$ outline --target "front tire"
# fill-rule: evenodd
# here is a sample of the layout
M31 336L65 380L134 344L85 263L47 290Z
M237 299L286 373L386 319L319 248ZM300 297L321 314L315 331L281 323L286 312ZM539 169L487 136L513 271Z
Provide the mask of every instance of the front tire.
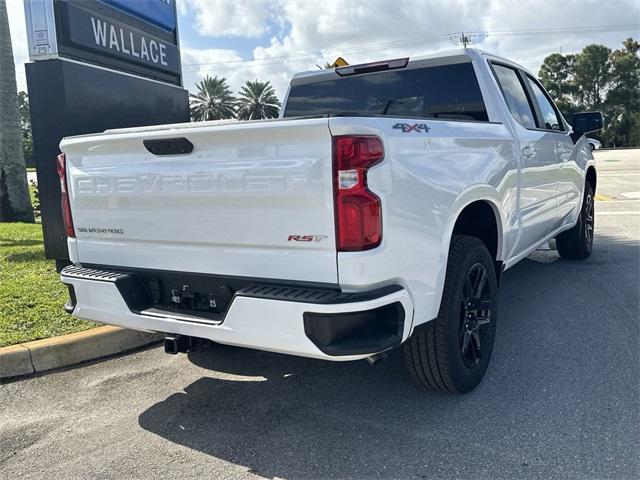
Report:
M442 299L438 317L413 334L404 345L405 359L414 379L420 384L430 389L452 393L465 393L474 389L485 375L493 349L497 317L497 279L493 260L484 243L475 237L454 235L451 244Z
M562 258L572 260L582 260L588 258L592 251L594 228L594 194L592 186L587 182L585 186L585 190L581 210L576 224L573 228L562 233L556 237L556 242L558 253Z

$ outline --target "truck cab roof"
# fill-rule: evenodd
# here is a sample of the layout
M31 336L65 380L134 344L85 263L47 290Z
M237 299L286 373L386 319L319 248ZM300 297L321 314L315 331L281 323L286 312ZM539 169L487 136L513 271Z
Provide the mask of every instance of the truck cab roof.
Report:
M408 57L408 62L405 68L416 68L454 63L459 63L463 61L489 59L493 60L516 67L530 73L532 73L522 66L512 61L477 48L460 48L456 49L452 49L414 56ZM328 80L339 76L335 69L325 69L323 70L314 70L298 72L292 78L291 83L292 85L318 81L324 79ZM350 67L361 65L368 65L368 62L364 64L350 65ZM392 59L386 59L379 62L392 61ZM370 63L378 63L377 61Z

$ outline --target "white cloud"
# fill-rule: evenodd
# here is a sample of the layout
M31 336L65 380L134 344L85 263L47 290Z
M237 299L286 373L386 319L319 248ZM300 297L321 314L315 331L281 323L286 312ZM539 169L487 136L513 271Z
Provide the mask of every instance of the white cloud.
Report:
M475 46L520 62L535 72L545 57L552 52L576 53L589 43L602 43L612 48L620 48L622 40L631 35L640 36L640 30L607 32L592 31L568 32L550 35L546 32L525 35L521 30L537 30L598 25L620 25L640 22L640 3L636 0L617 0L609 2L598 0L459 0L422 2L413 0L366 2L350 0L334 0L320 5L316 2L305 0L281 0L278 15L291 26L288 33L281 38L272 38L269 47L254 49L254 58L293 56L311 50L318 52L315 62L307 61L306 65L333 60L340 54L352 63L426 53L455 47L455 42L446 34L454 32L490 32L488 36L474 36ZM520 31L520 35L513 35L514 30Z
M258 0L237 1L233 0L178 0L179 8L182 13L193 11L196 19L195 29L200 35L216 37L259 37L264 34L267 29L269 14L269 2Z
M233 91L237 92L246 81L255 79L270 80L280 99L284 95L290 79L294 72L314 68L313 60L296 61L283 63L279 60L272 59L270 55L267 59L259 52L254 51L255 61L249 62L244 61L237 52L232 50L210 49L199 49L182 47L183 81L185 87L195 92L195 82L207 75L225 77ZM279 58L288 57L289 53L287 49L283 49ZM275 52L270 50L269 55Z
M338 0L323 2L300 0L280 0L276 15L281 24L290 26L285 36L271 38L269 46L257 46L252 53L255 61L242 66L253 74L271 80L280 96L284 95L290 77L297 71L315 69L316 65L331 62L339 55L344 57L351 63L357 63L429 52L454 46L446 35L436 42L430 38L435 35L465 29L482 29L482 13L486 6L479 2L465 2L461 0L437 3L433 5L413 0L362 2L347 0ZM470 23L467 19L480 19L480 23ZM463 27L461 19L467 22Z
M623 39L633 36L637 39L640 35L640 30L637 26L635 31L627 29L618 31L569 31L562 33L540 33L524 35L499 34L507 30L524 33L528 30L585 27L597 25L624 25L640 23L640 3L636 0L614 0L607 2L592 0L545 2L534 0L519 0L517 9L513 9L509 4L496 1L492 2L487 13L487 30L497 32L486 39L481 45L483 49L516 61L536 73L544 58L553 52L578 53L588 44L597 43L603 44L613 49L621 48Z
M188 86L191 91L196 91L195 85L200 79L207 75L216 76L216 72L211 70L208 65L212 63L221 63L228 62L229 66L235 62L242 61L241 57L233 50L219 49L194 49L182 46L181 51L181 58L183 64L193 65L183 69L183 85ZM219 76L225 76L234 90L237 86L233 75L227 75L225 71L225 74Z
M454 32L490 32L486 38L475 38L476 46L519 62L536 72L544 57L553 52L576 53L589 43L601 43L613 48L620 48L622 40L629 36L640 37L640 32L627 31L605 32L567 32L556 34L515 35L509 32L526 30L638 23L640 18L640 2L636 0L546 0L435 0L431 1L407 0L177 0L181 16L195 16L196 25L192 26L189 44L183 43L182 54L185 87L193 91L195 82L206 74L225 76L235 92L247 80L258 78L271 81L280 97L284 95L290 78L297 71L315 69L315 65L333 61L339 55L354 63L432 52L455 47L448 34ZM26 40L21 0L8 0L16 63L23 63L26 57ZM247 38L257 38L248 62L225 41L225 49L216 48L216 39L222 37L243 37L242 44L246 46ZM268 43L257 39L266 33L270 37ZM24 74L18 74L18 81L24 81ZM188 27L182 23L183 36Z

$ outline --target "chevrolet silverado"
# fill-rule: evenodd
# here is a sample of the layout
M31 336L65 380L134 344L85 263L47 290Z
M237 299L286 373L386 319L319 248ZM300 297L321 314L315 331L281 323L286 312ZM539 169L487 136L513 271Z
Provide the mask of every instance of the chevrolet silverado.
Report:
M80 319L166 334L165 348L171 353L189 351L196 339L327 360L381 359L387 351L403 345L406 361L415 379L425 387L453 393L469 392L481 381L490 362L498 318L497 295L500 274L554 238L561 257L574 260L588 258L593 245L596 166L585 134L603 127L600 112L576 113L570 127L533 73L512 62L472 48L429 55L296 74L292 79L279 119L247 122L217 121L113 130L63 139L58 164L71 263L60 273L71 294L66 309Z

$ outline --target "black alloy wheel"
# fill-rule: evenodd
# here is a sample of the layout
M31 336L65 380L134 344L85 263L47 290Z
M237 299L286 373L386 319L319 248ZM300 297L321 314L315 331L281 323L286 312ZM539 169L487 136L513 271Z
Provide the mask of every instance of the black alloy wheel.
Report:
M585 241L587 248L590 250L593 242L594 222L594 199L591 193L587 193L585 199L584 224Z
M482 349L483 341L486 337L492 314L492 294L488 281L488 273L483 264L476 263L469 270L463 286L462 299L462 305L460 313L460 326L458 334L462 359L467 368L472 369L476 368L481 362L483 353Z
M498 310L497 296L498 288L494 259L483 242L479 238L463 235L454 235L451 242L443 294L437 318L417 328L404 346L406 362L413 377L418 383L430 389L457 394L470 392L480 383L486 372L491 358L495 338Z
M592 185L587 182L585 188L580 212L575 226L567 231L563 232L556 237L556 244L559 255L564 259L575 260L582 260L589 257L593 248L595 221L595 216L594 191Z

